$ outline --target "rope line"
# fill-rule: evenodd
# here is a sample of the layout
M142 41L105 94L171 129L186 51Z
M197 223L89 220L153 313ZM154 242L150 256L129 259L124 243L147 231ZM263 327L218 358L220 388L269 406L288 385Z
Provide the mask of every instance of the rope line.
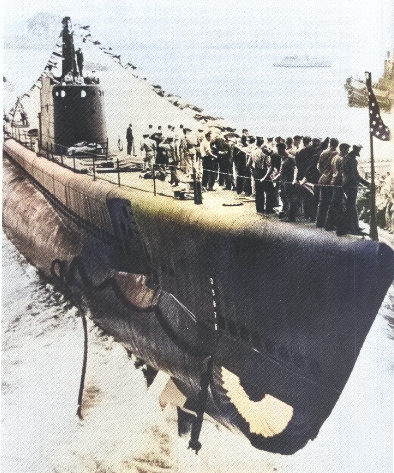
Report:
M47 159L56 162L64 167L74 171L78 171L75 167L69 166L57 160L54 156L58 156L60 159L65 158L79 160L81 161L87 157L92 159L91 167L95 166L94 159L103 156L103 154L98 155L93 152L85 151L83 156L67 155L56 155L49 149L44 150L52 155L52 160L47 155ZM196 173L200 174L205 171L205 172L210 174L214 173L217 176L226 176L234 180L238 178L251 181L254 180L257 182L263 180L257 179L250 175L246 175L232 172L224 172L214 168L214 170L201 167L198 167L198 171L196 168ZM185 166L179 166L179 164L170 164L152 163L153 168L152 171L157 171L178 170L185 173ZM310 187L321 188L343 188L343 186L338 184L324 184L305 182L305 184ZM299 182L278 180L273 181L272 179L266 177L265 181L280 185L285 184L290 184L302 186L304 185ZM125 165L133 165L137 167L141 167L144 163L140 161L130 159L124 162ZM66 146L54 143L52 148L60 147L64 149L69 149ZM355 186L345 186L349 189L358 189L359 185ZM101 170L110 169L115 169L115 164L113 168L97 167ZM99 179L110 182L112 181L101 176ZM152 169L148 168L146 169L141 169L142 172L147 172ZM19 140L13 136L15 140L23 144L25 142ZM121 184L126 187L137 188L138 187ZM33 148L34 138L30 142ZM76 191L78 190L69 185L72 190ZM122 170L122 172L135 172L131 170L128 171ZM202 157L197 161L202 163ZM98 144L103 147L103 144L99 143ZM110 159L107 161L113 163ZM105 150L106 143L104 147Z

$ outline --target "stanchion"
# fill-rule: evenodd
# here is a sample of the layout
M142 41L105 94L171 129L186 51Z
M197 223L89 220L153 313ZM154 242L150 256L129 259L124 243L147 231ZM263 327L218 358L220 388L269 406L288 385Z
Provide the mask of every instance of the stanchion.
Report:
M93 164L93 180L96 180L95 171L95 157L94 154L92 158Z
M193 179L194 199L194 204L198 205L202 204L202 190L201 183L196 177L196 172L194 167L193 170Z
M379 241L377 221L376 204L376 196L375 173L374 153L373 142L373 135L374 137L373 129L370 125L369 133L370 139L370 164L371 174L370 197L370 238L375 241ZM374 108L372 102L377 98L371 99L372 89L372 81L370 72L366 72L366 79L367 87L371 92L368 99L369 101L369 110L371 115Z
M120 174L119 163L119 159L117 159L117 166L118 182L118 183L119 188L121 184L120 183Z
M156 181L155 168L155 164L152 164L152 174L153 180L154 192L154 196L156 196Z

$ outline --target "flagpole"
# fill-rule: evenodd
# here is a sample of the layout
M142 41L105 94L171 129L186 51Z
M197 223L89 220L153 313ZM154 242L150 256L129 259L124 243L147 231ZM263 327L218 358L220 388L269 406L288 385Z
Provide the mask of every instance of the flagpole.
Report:
M370 238L375 241L378 241L377 218L376 213L376 197L375 174L374 156L373 145L373 133L370 126L369 128L370 144L370 164L371 174L370 197ZM365 72L368 89L372 86L371 79L371 72Z

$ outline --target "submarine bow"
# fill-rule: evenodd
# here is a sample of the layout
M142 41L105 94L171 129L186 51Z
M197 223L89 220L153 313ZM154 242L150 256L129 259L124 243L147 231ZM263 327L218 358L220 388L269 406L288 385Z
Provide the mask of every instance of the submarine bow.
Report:
M272 223L265 228L255 226L245 233L237 224L223 232L204 226L204 216L198 213L199 225L191 225L192 216L182 222L174 212L172 222L168 212L165 218L151 216L149 228L138 226L128 201L109 199L107 203L114 229L139 228L139 251L127 249L118 234L117 245L90 239L79 256L72 279L86 298L94 321L153 369L166 371L185 399L180 408L197 413L201 407L201 392L207 357L213 358L203 407L205 412L229 429L243 433L256 448L291 455L316 436L322 424L330 414L349 377L363 343L394 274L394 253L384 244L367 241L344 242L338 239L327 239L324 244L310 233L289 234ZM168 235L176 223L177 233L165 242L166 252L160 250L163 235ZM129 274L128 288L121 282L119 274ZM130 294L134 291L141 294L144 304ZM128 217L120 210L125 204L128 210ZM184 264L187 253L187 270Z

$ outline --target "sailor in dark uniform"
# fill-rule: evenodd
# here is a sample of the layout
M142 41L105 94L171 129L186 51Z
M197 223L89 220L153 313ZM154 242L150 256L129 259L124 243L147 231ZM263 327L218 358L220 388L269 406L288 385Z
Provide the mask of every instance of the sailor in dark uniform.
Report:
M330 184L332 177L332 160L338 153L337 149L339 142L336 138L330 138L330 146L328 150L323 151L320 155L317 166L320 176L318 183L318 187L319 197L316 221L316 228L324 228L328 209L332 196L332 188Z
M150 137L152 139L156 142L156 164L165 165L167 165L167 156L163 149L160 145L164 140L161 126L158 126L158 127L157 131L153 133Z
M303 137L299 135L295 135L293 138L293 147L295 148L295 152L296 152L300 151L303 147L302 141Z
M84 59L83 54L80 48L76 51L76 59L79 72L80 76L83 77L83 63Z
M222 135L218 135L212 143L211 149L218 157L219 178L218 179L219 186L223 186L227 189L231 189L231 179L229 178L230 164L230 147L228 142Z
M130 155L133 147L133 139L132 124L129 124L129 128L128 126L126 133L127 147L127 154Z
M23 111L20 112L21 119L23 126L28 126L27 114Z
M280 179L281 185L281 194L283 202L283 209L284 213L281 220L285 222L295 222L297 208L296 203L296 196L294 184L296 183L297 169L295 159L287 153L285 149L286 147L285 143L278 143L277 148L278 154L281 158L281 164L279 173L271 179L274 181Z
M309 184L313 184L313 193L309 192L304 199L304 215L310 222L315 222L316 218L319 196L317 185L320 177L320 173L318 169L318 162L322 151L326 149L329 143L329 139L328 137L323 141L315 137L312 141L312 152L303 180L299 183L302 185L307 183Z
M217 164L217 156L212 152L211 145L211 132L209 131L205 136L200 145L200 150L202 162L203 171L202 178L202 187L209 191L213 191L213 188L215 181L218 169Z
M272 174L274 170L271 163L271 156L263 147L264 140L258 137L257 142L257 151L252 155L251 172L255 180L256 198L256 211L259 213L274 213L275 197L275 193L274 184L271 179Z
M247 155L249 152L248 144L253 144L255 139L252 137L248 137L247 130L243 130L243 134L241 140L242 147L235 147L234 154L233 156L237 174L236 183L237 194L242 194L243 192L246 196L250 196L252 193L251 181L251 177L250 170L247 165L248 159Z
M344 143L339 144L339 153L332 158L331 163L331 182L330 180L331 194L330 201L327 212L324 228L328 231L337 230L338 235L343 234L343 186L342 188L343 180L343 174L342 170L343 162L343 158L348 152L350 145Z
M357 157L360 156L361 145L354 145L352 151L343 157L342 169L343 171L343 189L345 197L344 229L342 229L342 234L346 233L358 235L362 234L360 227L359 229L357 210L356 206L358 186L360 183L367 187L370 187L370 183L361 177L358 171L357 166L358 166Z
M304 148L301 149L295 156L295 160L298 171L297 177L297 181L303 183L306 181L306 172L309 167L313 157L314 151L312 144L312 138L306 135L303 139ZM307 214L309 209L310 193L302 185L297 187L297 193L299 204L298 204L303 214Z
M268 148L265 148L266 153L270 154L270 160L271 166L270 173L268 177L270 179L279 173L281 166L282 159L281 155L278 150L277 146L275 144L274 151L270 152ZM268 187L269 197L271 197L270 192L273 191L273 203L272 207L268 205L270 212L268 213L272 213L273 207L276 207L280 205L279 195L282 191L282 187L277 184L273 184L273 188ZM278 147L282 150L284 149L283 146L284 142ZM269 181L265 183L265 187L269 186ZM269 200L267 195L267 201Z

